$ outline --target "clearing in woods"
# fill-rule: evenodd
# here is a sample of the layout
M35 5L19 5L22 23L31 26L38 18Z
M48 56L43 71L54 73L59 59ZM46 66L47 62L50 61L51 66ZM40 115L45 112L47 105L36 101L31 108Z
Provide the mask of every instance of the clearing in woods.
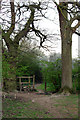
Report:
M49 95L39 94L39 93L44 91L39 91L37 92L21 92L11 93L7 94L5 98L3 98L3 118L15 118L13 117L18 118L78 118L78 95L74 94L75 95L66 96L54 94Z

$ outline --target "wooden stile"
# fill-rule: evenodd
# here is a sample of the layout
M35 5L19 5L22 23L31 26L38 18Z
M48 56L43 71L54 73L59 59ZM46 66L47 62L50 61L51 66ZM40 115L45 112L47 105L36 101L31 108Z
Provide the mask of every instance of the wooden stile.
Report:
M35 89L35 75L31 76L27 76L17 77L19 78L20 90L21 92L22 88L22 85L26 83L29 83L29 90L30 88L30 83L31 83L30 79L33 78L33 89ZM22 77L23 78L28 78L29 82L21 82Z

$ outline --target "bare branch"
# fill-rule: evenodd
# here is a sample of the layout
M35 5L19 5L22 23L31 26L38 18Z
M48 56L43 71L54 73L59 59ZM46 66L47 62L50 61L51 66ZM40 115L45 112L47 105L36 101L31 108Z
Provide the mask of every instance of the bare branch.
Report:
M80 36L80 33L76 32L74 33Z
M74 27L72 27L72 30L74 34L76 30L80 25L80 21L78 21L78 24Z
M34 23L32 21L32 29L35 33L37 37L38 36L40 39L40 45L41 47L44 41L45 43L45 41L47 37L47 36L43 34L40 30L38 30L34 27Z
M80 15L76 15L78 16L74 16L70 21L70 25L71 23L72 25L73 21L78 20L80 20Z
M30 17L24 27L25 28L21 30L15 37L15 41L19 41L22 37L26 36L30 29L30 25L34 19L34 16L35 10L33 9L32 8Z

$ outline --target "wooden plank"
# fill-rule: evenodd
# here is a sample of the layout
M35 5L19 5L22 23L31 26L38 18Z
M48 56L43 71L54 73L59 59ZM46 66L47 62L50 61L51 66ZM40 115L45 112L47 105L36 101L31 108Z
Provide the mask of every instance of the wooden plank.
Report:
M19 78L33 78L33 76L23 76L21 77L16 77Z
M19 84L23 84L28 83L30 82L22 82Z

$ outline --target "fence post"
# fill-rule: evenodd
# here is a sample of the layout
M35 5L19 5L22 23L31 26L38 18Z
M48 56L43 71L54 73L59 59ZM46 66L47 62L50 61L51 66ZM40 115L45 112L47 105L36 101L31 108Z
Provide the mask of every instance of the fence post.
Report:
M20 86L20 93L21 91L21 78L19 78Z
M33 75L33 89L35 89L35 75Z
M46 84L46 80L45 83L45 94L46 92L46 86L47 88Z

